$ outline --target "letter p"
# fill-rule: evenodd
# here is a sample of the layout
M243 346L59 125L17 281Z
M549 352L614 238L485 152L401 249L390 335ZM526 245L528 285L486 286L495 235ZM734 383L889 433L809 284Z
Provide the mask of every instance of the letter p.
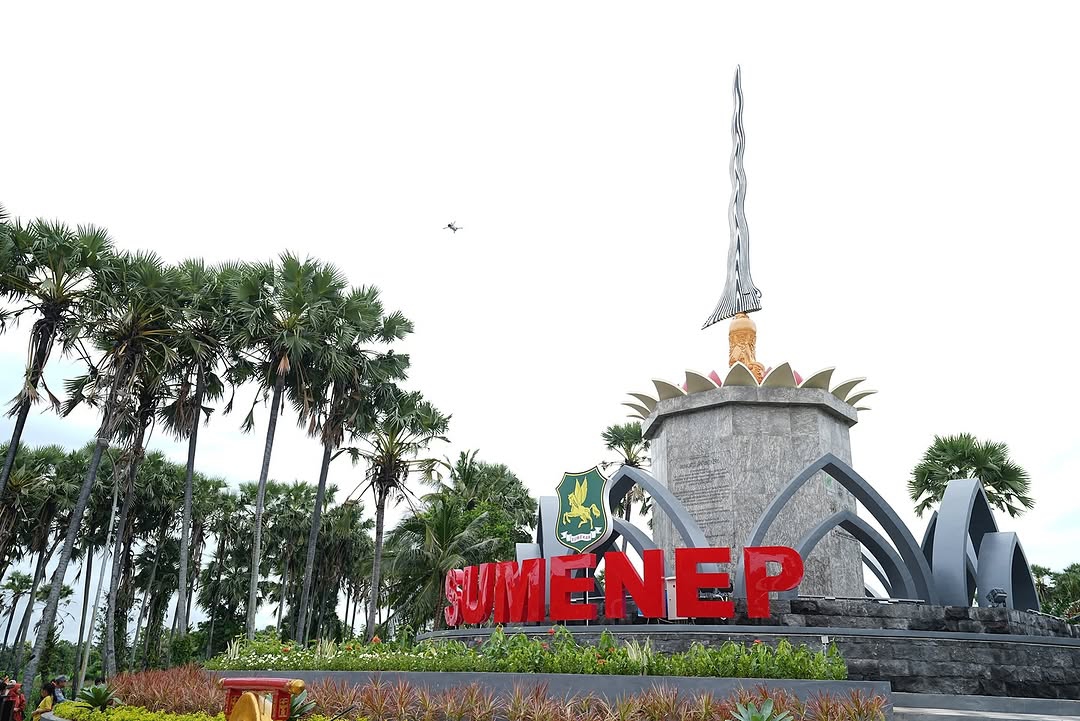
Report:
M769 618L769 591L786 591L796 588L803 579L804 571L803 561L795 550L784 546L744 547L744 572L747 602L747 615L751 618ZM777 575L769 577L766 564L771 561L781 564L781 570Z

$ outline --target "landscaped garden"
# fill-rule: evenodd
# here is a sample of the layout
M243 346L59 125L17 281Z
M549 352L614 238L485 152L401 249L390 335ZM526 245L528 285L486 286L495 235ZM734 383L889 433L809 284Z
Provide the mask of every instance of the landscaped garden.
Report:
M281 670L506 672L515 673L552 673L828 680L847 679L846 664L834 646L825 651L815 651L804 645L794 646L782 640L775 647L759 642L748 646L731 642L709 648L697 642L687 652L668 654L655 652L648 642L620 641L605 631L595 646L578 644L564 626L551 627L543 638L530 638L523 634L507 635L498 627L488 638L471 646L459 641L425 641L415 645L407 642L396 644L324 641L303 649L269 634L261 635L253 641L236 640L224 653L207 662L207 668L225 670Z
M544 686L516 689L511 693L498 696L476 685L435 692L406 684L372 683L360 686L334 680L312 682L304 693L294 698L292 721L358 721L365 718L374 721L588 721L721 721L749 719L772 721L875 721L885 719L885 699L854 692L841 696L818 694L803 701L785 691L753 686L728 697L689 694L662 688L610 701L591 695L569 700L546 693ZM117 676L113 690L119 702L96 710L86 703L66 702L56 708L56 716L73 721L226 721L222 712L224 694L212 673L194 665L185 667Z

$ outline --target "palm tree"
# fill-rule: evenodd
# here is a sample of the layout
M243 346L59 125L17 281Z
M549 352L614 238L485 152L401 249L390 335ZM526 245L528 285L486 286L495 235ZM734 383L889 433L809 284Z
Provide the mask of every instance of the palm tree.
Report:
M364 637L368 642L374 636L380 586L386 504L392 498L396 501L404 497L408 475L415 466L429 465L431 461L425 461L415 458L434 440L446 440L444 435L449 425L450 416L445 416L417 392L401 392L391 410L383 413L373 425L362 430L367 448L359 454L370 463L364 488L370 488L374 497L376 510L375 533L367 624Z
M88 375L68 384L71 397L64 409L68 412L81 402L99 403L99 392L104 391L101 420L92 457L71 515L54 578L61 579L65 577L85 511L96 479L102 455L116 432L122 411L131 407L136 380L144 364L157 364L167 357L175 293L175 275L166 269L156 255L145 253L129 254L125 253L105 263L84 303L85 313L80 315L81 334L91 338L104 354ZM57 611L61 583L54 583L43 613L42 621L31 659L24 672L24 681L28 688L36 672Z
M1035 581L1042 611L1072 622L1080 617L1080 564L1072 564L1059 573L1042 566L1034 565L1030 568Z
M0 503L0 577L5 573L12 560L17 560L26 555L24 545L19 542L26 538L35 504L40 494L37 493L39 484L44 482L32 450L24 448L17 458L5 494Z
M488 514L469 509L469 501L445 489L441 492L425 496L424 507L404 519L391 533L387 541L391 572L391 603L395 614L418 629L433 620L433 629L438 630L442 625L441 601L447 572L488 558L499 543L499 539L486 536L484 526Z
M250 266L240 273L230 287L235 323L232 344L240 356L237 360L234 373L238 381L255 380L259 383L262 397L271 392L271 406L254 510L246 633L248 639L254 638L261 556L262 515L275 431L287 377L294 372L293 385L302 388L307 382L307 368L316 350L324 345L328 330L336 324L334 315L346 286L345 279L335 266L315 260L300 261L295 255L284 254L279 264L261 263ZM250 430L254 423L254 405L244 421L244 430Z
M22 387L14 399L9 414L16 418L0 478L0 497L7 484L31 406L41 398L40 390L45 392L54 408L60 410L60 402L44 384L43 373L58 338L65 349L75 344L76 339L70 332L76 326L80 301L90 286L94 274L111 253L111 243L105 231L91 226L81 226L74 231L61 223L38 220L24 226L17 222L8 226L12 257L2 267L0 285L18 297L22 304L12 315L17 318L25 312L37 315L31 329L26 370Z
M404 379L409 356L377 353L363 346L375 341L387 343L402 339L412 331L413 325L399 311L382 318L383 309L376 288L366 287L351 292L343 298L337 313L339 324L334 331L334 341L315 356L308 384L294 392L301 422L307 421L311 434L319 436L323 446L317 493L312 513L295 636L299 643L305 643L315 558L329 466L333 459L350 449L341 449L347 429L370 427L378 413L394 401L393 381ZM353 460L359 456L353 448Z
M297 562L308 534L316 492L316 488L307 483L278 484L271 481L267 486L267 505L270 520L265 531L268 542L266 555L264 559L269 567L275 569L279 580L273 595L277 605L276 630L280 634L288 618L288 628L292 629L298 608L295 591L298 578L302 575ZM290 611L287 617L284 611L287 603ZM334 490L331 486L328 496L332 498Z
M7 649L11 629L16 613L18 602L32 592L33 580L29 574L14 570L7 578L0 590L9 595L10 610L2 648Z
M209 420L211 409L203 405L206 399L214 399L222 396L224 385L215 373L216 367L225 360L229 316L223 310L227 305L228 288L242 270L237 264L226 264L218 268L209 268L200 260L187 260L179 266L178 273L183 301L177 328L176 345L179 358L175 372L177 382L172 402L162 408L161 415L168 429L178 438L188 438L188 448L181 527L176 616L177 634L182 638L188 631L188 580L196 449L200 417Z
M915 511L919 516L940 502L950 479L975 478L980 480L990 504L1014 517L1033 507L1034 499L1028 495L1030 484L1028 472L1009 458L1008 448L1005 443L978 440L972 435L967 433L954 436L935 436L934 441L912 472L908 485L909 495L916 504Z
M62 463L66 455L63 449L54 445L27 450L28 462L35 470L39 480L34 484L33 502L29 526L30 532L27 547L28 553L37 555L31 594L36 595L44 580L46 569L58 545L58 538L54 538L54 528L61 526L65 512L71 508L76 482L63 472ZM20 648L19 661L16 665L21 665L22 648L30 630L30 623L34 605L28 604L14 642Z
M111 501L108 524L103 535L100 539L101 544L95 544L88 538L89 548L88 553L92 555L97 545L101 546L104 550L101 566L98 573L97 585L90 615L89 626L91 634L96 624L104 582L105 573L110 557L110 551L108 543L112 535L116 519L119 497L119 487L118 480L113 472L112 481ZM75 688L79 689L83 687L89 661L91 644L89 637L82 649L81 659L78 663ZM81 623L79 637L81 642L84 630ZM86 600L82 612L84 620L86 611ZM110 458L110 466L115 467Z
M254 488L249 484L243 484L239 495L228 491L219 491L212 516L208 520L208 525L216 539L215 553L211 563L201 572L202 578L199 585L198 602L208 613L207 636L205 654L208 659L225 644L215 642L215 638L228 639L243 627L246 616L242 611L246 603L248 567L251 556L249 547L243 544L247 534L239 521L245 514L250 498L254 498ZM215 632L222 632L218 637Z
M536 524L537 502L517 476L503 464L493 464L477 460L478 451L462 451L454 463L448 458L428 462L424 468L424 481L441 492L461 500L468 512L484 513L487 519L484 529L489 537L496 539L497 543L492 548L492 555L501 558L513 557L516 542L528 542L531 535L528 531Z
M635 421L623 424L615 424L607 427L601 435L606 449L618 453L621 458L620 464L638 468L646 467L649 460L645 454L649 448L649 441L644 439L640 422ZM642 515L647 514L649 509L649 498L640 486L634 484L629 493L625 496L616 512L621 514L624 519L629 522L634 504L638 504ZM615 465L606 462L605 466ZM625 538L623 544L625 551L626 545Z

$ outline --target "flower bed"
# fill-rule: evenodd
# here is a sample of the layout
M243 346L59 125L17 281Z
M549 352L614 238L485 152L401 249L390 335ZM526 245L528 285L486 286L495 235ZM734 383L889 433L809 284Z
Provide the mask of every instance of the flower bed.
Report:
M606 631L595 646L578 645L564 627L551 628L547 640L531 639L522 634L508 637L498 628L484 641L471 648L458 641L425 641L412 648L392 647L386 644L334 643L322 642L310 648L297 648L266 638L242 644L234 643L226 653L206 663L208 669L233 670L426 671L597 674L824 680L842 680L847 678L846 664L834 646L823 652L781 641L774 647L756 642L750 646L728 642L714 648L695 643L686 653L662 654L652 651L648 643L619 642Z
M303 717L303 721L327 721L343 710L342 721L439 721L451 719L463 721L524 721L614 721L621 719L680 721L725 721L740 718L738 705L771 706L774 719L782 713L790 713L790 721L883 721L885 717L885 699L854 693L841 697L822 695L803 701L784 691L749 690L725 698L683 694L665 688L611 701L588 697L570 701L545 694L541 689L498 696L474 686L433 693L406 685L372 684L365 686L331 684L312 684L310 689L318 713ZM56 716L73 721L225 721L223 714L178 714L131 707L116 707L104 712L87 710L70 701L56 707Z

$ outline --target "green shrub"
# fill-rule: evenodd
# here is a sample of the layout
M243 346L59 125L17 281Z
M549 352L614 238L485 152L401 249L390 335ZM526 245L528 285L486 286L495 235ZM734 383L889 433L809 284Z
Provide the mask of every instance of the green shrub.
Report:
M56 707L54 714L58 717L72 721L226 721L223 713L212 715L203 712L175 714L158 711L151 711L141 707L131 706L117 706L104 711L90 709L73 702L64 702Z
M75 699L81 707L93 710L104 710L112 706L115 702L116 698L111 688L104 686L96 685L82 688Z
M271 638L258 638L250 643L239 640L230 645L229 651L207 663L207 668L227 670L279 670L422 671L691 676L774 679L846 680L847 668L836 646L818 652L804 645L794 646L784 639L774 647L757 641L748 646L730 641L714 647L695 642L687 652L661 655L638 643L622 643L605 630L595 646L578 644L569 630L559 625L540 638L517 634L508 637L500 627L471 648L459 641L424 641L408 649L399 644L365 644L361 642L321 643L309 648L298 648Z

